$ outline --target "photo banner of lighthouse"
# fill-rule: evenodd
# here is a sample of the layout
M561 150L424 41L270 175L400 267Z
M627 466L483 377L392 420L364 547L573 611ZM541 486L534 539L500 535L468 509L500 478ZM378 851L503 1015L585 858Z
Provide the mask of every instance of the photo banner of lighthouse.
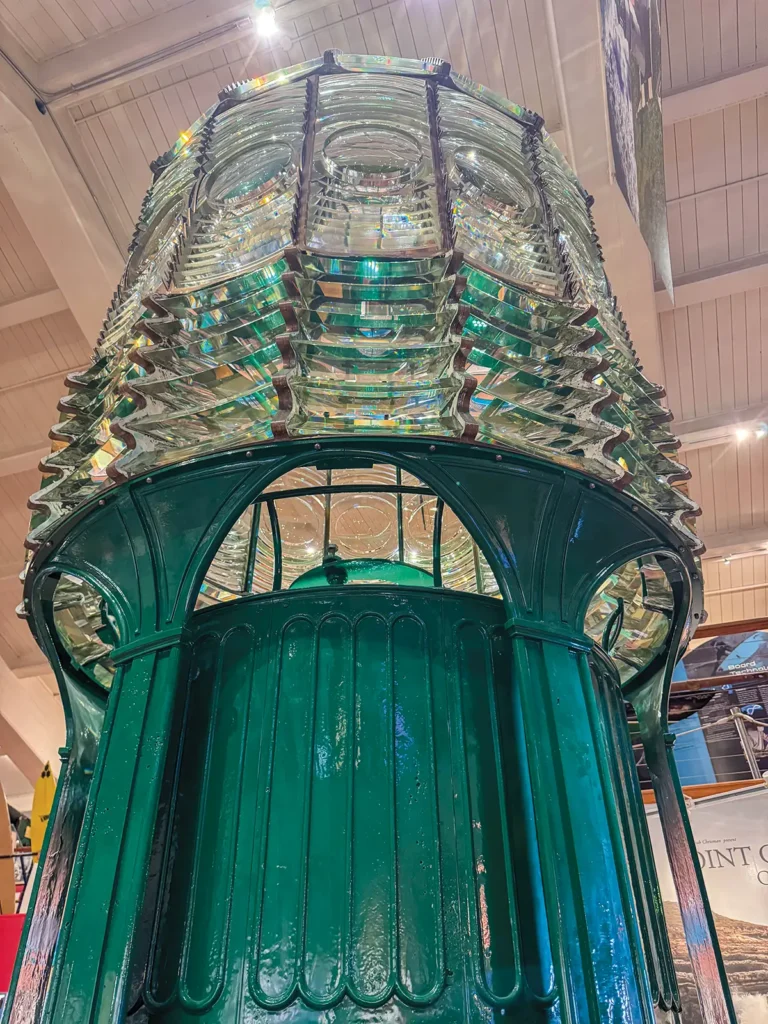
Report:
M764 1024L768 1019L768 787L760 786L738 792L688 801L691 824L740 1024ZM656 807L648 805L647 816L683 1004L683 1024L703 1024L685 944L675 891Z
M672 296L672 275L668 235L663 155L663 128L660 93L661 77L661 41L659 0L601 0L602 34L606 87L614 168L616 180L645 240L659 275L668 291Z

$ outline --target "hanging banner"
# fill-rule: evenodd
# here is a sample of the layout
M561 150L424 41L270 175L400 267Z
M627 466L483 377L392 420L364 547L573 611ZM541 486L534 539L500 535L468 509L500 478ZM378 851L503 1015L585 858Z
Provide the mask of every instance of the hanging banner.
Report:
M614 167L617 182L646 242L658 273L671 297L672 279L667 225L663 154L663 129L660 96L661 62L661 38L658 0L601 0L602 31L607 99Z
M753 676L757 678L768 676L768 631L754 629L754 631L720 635L709 639L687 651L674 670L673 681L683 681L705 678L722 677L722 683L727 683L729 676Z
M765 1024L768 1019L768 788L760 787L688 802L690 820L740 1024ZM706 1024L700 1012L673 882L656 807L649 805L646 809L667 922L683 1003L683 1024Z

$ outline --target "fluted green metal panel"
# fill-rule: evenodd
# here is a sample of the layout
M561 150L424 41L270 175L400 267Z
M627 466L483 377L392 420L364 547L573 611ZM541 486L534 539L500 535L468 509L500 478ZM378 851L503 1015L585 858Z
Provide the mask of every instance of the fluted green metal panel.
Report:
M516 1005L527 1019L547 1020L556 987L545 927L540 873L515 834L520 794L519 750L507 712L510 644L501 628L505 617L500 601L447 592L367 587L274 595L232 604L195 616L186 698L187 714L169 850L162 881L156 936L145 997L153 1019L164 1021L323 1020L322 1012L333 1007L336 1021L395 1018L484 1021L493 1010Z

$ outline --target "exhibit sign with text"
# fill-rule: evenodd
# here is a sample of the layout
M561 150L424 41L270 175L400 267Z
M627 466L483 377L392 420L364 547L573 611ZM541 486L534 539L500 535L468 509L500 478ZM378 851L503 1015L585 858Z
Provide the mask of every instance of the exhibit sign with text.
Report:
M764 1024L768 1019L768 788L762 786L688 802L691 824L740 1024ZM683 1024L703 1024L693 983L672 876L665 850L659 817L655 805L647 808L649 826L683 1003Z

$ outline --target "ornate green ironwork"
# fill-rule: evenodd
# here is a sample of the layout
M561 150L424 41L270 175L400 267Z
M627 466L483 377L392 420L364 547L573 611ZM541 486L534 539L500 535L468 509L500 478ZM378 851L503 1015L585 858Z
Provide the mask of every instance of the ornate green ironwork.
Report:
M71 380L31 534L24 608L59 677L70 729L57 806L8 1002L7 1024L427 1020L483 1022L507 1016L550 1024L648 1024L680 1008L623 708L631 696L648 751L708 1024L734 1024L732 1006L679 789L665 747L666 711L673 662L703 613L690 514L658 389L644 380L603 271L586 196L534 115L454 73L446 63L336 54L229 89L157 164L126 268L91 367ZM366 534L343 525L361 507L380 522Z

